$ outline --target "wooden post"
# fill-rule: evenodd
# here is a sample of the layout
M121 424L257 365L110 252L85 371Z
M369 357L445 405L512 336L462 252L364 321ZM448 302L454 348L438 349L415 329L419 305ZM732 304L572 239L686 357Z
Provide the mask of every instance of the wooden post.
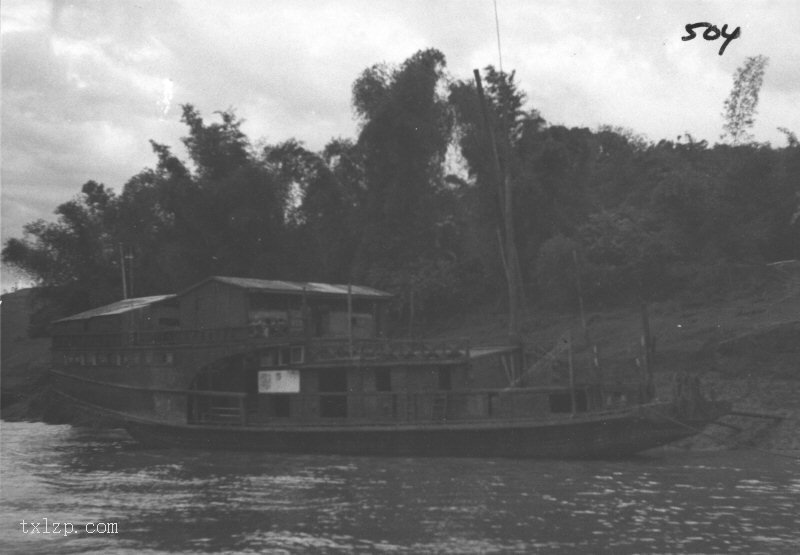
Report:
M129 247L125 258L128 262L127 267L129 275L128 280L128 292L131 297L135 296L134 295L134 282L133 259L134 259L132 247Z
M127 283L125 263L125 258L123 250L123 246L120 242L119 247L120 260L121 268L122 284L123 294L123 299L128 299L127 290L128 292Z
M600 398L600 405L601 407L605 405L604 379L603 376L602 369L600 365L598 348L596 344L592 344L593 354L593 362L595 369L595 374L598 385L598 389Z
M301 300L301 318L302 322L304 339L306 340L307 348L309 347L310 339L312 335L311 324L312 326L310 308L307 301L307 286L303 284Z
M584 306L578 261L577 253L574 248L572 252L575 271L577 288L579 303L579 307L581 322L587 344L588 345L590 343L589 338L587 323L585 315Z
M569 377L569 382L571 406L571 412L574 417L576 413L575 381L573 360L572 341L571 331L568 336L568 355Z
M642 362L645 375L645 395L648 401L652 395L653 383L651 357L651 339L649 317L646 302L642 300L641 305L641 309L643 333L641 338L642 352Z
M187 394L187 399L191 406L192 418L192 423L197 423L199 420L199 411L198 400L197 396L191 394Z
M349 356L352 360L353 354L353 330L352 321L353 317L352 298L352 285L348 282L347 297L347 303L348 325L348 340Z
M410 292L409 307L409 311L408 334L409 338L413 337L413 331L414 315L415 317L414 310L414 291L412 288Z

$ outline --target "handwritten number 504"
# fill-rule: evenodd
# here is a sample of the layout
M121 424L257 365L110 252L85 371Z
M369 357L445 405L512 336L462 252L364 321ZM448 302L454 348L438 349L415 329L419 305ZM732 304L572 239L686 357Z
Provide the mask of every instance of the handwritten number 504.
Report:
M700 23L688 24L685 27L687 35L680 38L684 41L688 41L693 39L697 36L694 30L700 27L707 27L702 36L706 40L711 41L716 40L721 37L725 39L719 51L719 55L721 56L730 42L740 36L740 27L737 27L732 33L728 34L728 25L724 24L721 30L716 26L706 22L698 22Z

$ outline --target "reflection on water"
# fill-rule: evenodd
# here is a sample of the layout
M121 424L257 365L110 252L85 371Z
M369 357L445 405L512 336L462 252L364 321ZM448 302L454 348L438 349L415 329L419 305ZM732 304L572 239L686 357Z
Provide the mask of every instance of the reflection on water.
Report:
M87 430L31 423L2 423L2 448L0 553L54 553L265 552L281 553L312 552L595 553L685 552L696 553L792 553L800 541L800 463L748 451L705 454L666 453L626 461L604 462L548 462L517 460L330 457L193 451L141 450L123 432ZM22 534L21 520L42 522L46 516L50 522L118 522L119 534Z

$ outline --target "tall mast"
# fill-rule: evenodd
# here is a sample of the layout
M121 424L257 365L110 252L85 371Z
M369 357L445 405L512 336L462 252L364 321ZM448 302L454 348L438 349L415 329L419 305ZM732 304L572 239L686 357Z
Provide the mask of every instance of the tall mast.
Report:
M122 284L123 299L128 299L128 293L126 273L126 268L125 257L122 242L119 245L119 251L121 268Z
M509 315L509 334L516 338L519 334L519 308L522 301L522 295L521 272L519 264L519 259L514 237L512 188L508 174L501 166L494 132L486 102L479 70L475 68L474 75L484 124L492 150L492 156L495 181L498 192L503 223L503 240L501 244L501 254L504 261L504 266L508 289Z

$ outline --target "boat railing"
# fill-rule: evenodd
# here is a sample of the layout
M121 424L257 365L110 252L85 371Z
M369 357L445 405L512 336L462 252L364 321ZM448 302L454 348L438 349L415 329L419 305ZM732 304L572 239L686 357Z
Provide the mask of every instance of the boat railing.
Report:
M188 391L188 403L191 423L212 424L247 425L247 414L245 406L246 394L235 392L201 391Z
M289 333L277 335L258 326L204 329L145 331L126 333L59 334L53 336L53 347L57 349L113 349L149 347L238 344L257 346L284 342L288 339L306 345L305 361L311 363L326 363L357 360L364 361L396 361L466 360L470 354L470 343L466 340L426 341L414 340L327 338L315 338L308 340L305 336Z
M632 390L627 398L619 398L613 402L600 396L598 387L592 383L576 387L577 397L561 387L550 387L456 391L364 392L330 392L260 395L210 391L187 391L190 423L245 426L273 425L280 426L313 425L363 426L373 424L389 424L404 425L504 421L525 418L544 420L587 414L612 413L626 408L641 401ZM280 397L283 401L284 412L280 413L270 404Z
M377 360L384 361L392 360L405 361L460 360L469 358L470 345L468 340L430 341L377 339L369 340L329 339L315 339L309 342L307 353L307 360L317 362L324 363L357 359L363 361Z
M271 328L259 325L254 326L195 329L157 330L134 331L126 333L100 333L58 334L53 336L53 347L65 349L74 348L88 348L158 346L212 344L222 344L238 342L258 342L266 340L293 338L304 340L305 336L301 333L280 328Z

